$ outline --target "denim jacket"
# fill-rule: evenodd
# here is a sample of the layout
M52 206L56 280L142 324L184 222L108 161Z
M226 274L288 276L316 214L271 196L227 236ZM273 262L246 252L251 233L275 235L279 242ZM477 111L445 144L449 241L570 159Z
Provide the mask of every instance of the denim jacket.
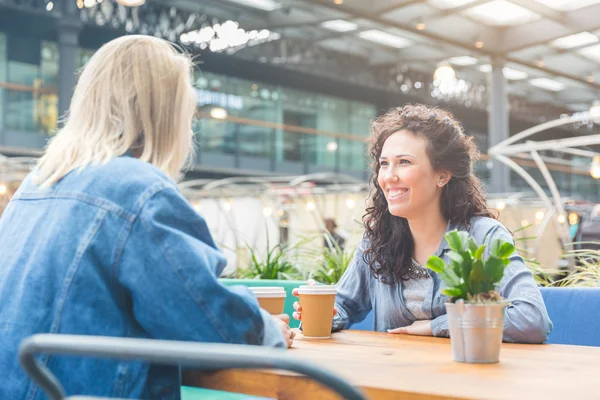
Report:
M131 157L117 157L105 165L89 166L80 171L73 171L49 189L43 189L33 183L30 174L14 196L0 219L0 372L0 399L45 399L38 386L30 381L19 365L17 355L19 344L24 338L36 333L55 333L262 345L284 347L284 339L277 324L258 304L251 292L243 287L225 288L217 280L227 261L216 246L204 221L180 194L174 182L152 165ZM180 398L178 368L156 366L141 362L43 355L40 360L58 377L68 395L88 395L122 398L173 399Z
M339 312L333 322L333 330L347 329L353 324L362 321L370 311L374 313L374 329L378 332L410 325L417 320L405 305L401 283L384 284L373 275L368 264L363 259L363 255L369 244L367 239L363 238L359 245L351 264L337 286L336 306ZM553 327L550 320L540 291L536 284L532 274L525 265L522 257L516 251L510 258L510 264L506 267L504 276L498 287L499 293L511 303L505 311L504 333L503 338L507 342L530 343L543 343ZM431 321L431 325L434 336L449 337L448 322L444 303L449 299L440 292L446 286L434 271L429 271L434 283L432 289L426 294L422 309ZM476 217L471 220L469 226L461 226L449 224L447 230L466 230L479 243L489 244L495 239L500 239L514 243L512 236L500 222L490 218ZM448 244L444 238L436 254L447 262ZM489 256L489 246L487 246L485 257Z

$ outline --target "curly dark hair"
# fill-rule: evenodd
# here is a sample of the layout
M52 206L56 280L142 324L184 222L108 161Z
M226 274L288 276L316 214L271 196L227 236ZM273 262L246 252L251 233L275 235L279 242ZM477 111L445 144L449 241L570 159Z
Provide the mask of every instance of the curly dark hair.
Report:
M379 159L385 142L392 134L405 129L428 141L426 151L434 171L447 171L451 173L451 178L442 190L441 201L441 211L444 218L452 223L468 226L472 217L479 216L495 218L488 208L480 180L475 175L473 169L474 162L479 158L479 153L472 137L465 134L462 126L451 113L437 107L416 104L395 108L375 120L372 125L372 134L368 141L373 170L370 182L374 187L363 219L366 229L366 236L369 241L369 247L364 253L363 258L370 267L375 276L383 282L389 284L408 279L408 268L412 262L414 241L406 219L390 214L384 192L378 185Z

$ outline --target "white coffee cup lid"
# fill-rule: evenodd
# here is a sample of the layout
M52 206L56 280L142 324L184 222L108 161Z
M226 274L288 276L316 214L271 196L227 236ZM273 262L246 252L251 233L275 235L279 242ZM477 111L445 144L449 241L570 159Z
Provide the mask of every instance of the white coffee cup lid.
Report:
M257 297L269 298L273 298L286 297L286 290L282 287L249 287L248 289L252 291L255 295Z
M336 287L329 285L317 285L313 286L309 285L301 285L298 289L298 294L323 294L321 295L336 294L337 292Z

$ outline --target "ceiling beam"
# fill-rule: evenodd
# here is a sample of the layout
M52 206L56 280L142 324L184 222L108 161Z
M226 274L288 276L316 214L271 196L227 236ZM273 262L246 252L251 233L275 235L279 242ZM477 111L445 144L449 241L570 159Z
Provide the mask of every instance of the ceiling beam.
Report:
M498 49L499 52L506 53L517 51L538 45L544 44L558 38L586 31L594 31L600 29L600 21L597 16L600 15L600 4L591 6L565 13L564 23L558 23L552 20L544 19L527 24L506 28L502 34Z
M466 43L437 34L427 30L419 31L414 26L400 23L386 19L372 13L365 12L346 5L335 5L329 0L306 0L311 3L329 9L334 9L347 14L351 17L356 18L367 19L385 26L416 34L436 42L445 44L464 49L473 53L491 57L499 55L506 55L494 44L492 45L486 44L486 47L480 49L475 47L473 43ZM555 76L566 78L583 84L596 90L600 90L600 83L593 82L589 82L584 78L564 72L546 68L540 68L534 62L525 61L512 57L507 57L507 61L536 70L545 72ZM597 14L592 13L588 16L599 24L597 16L600 12L600 8ZM566 18L573 17L572 13L568 13ZM559 26L556 22L547 21ZM502 37L506 43L506 35ZM587 7L588 10L593 7ZM530 26L530 23L525 26Z
M376 11L375 14L379 15L383 15L390 12L396 11L411 5L416 4L423 3L427 0L405 0L405 1L398 4L388 6L388 7L383 8Z
M526 0L508 0L509 2L519 6L526 9L530 11L538 14L545 18L550 19L554 21L559 23L564 24L566 18L565 13L552 8L545 5L536 1Z
M436 18L440 17L444 17L456 14L474 7L488 3L494 0L477 0L470 3L464 4L460 6L442 10L438 13L434 14L432 17ZM427 19L429 20L429 16Z

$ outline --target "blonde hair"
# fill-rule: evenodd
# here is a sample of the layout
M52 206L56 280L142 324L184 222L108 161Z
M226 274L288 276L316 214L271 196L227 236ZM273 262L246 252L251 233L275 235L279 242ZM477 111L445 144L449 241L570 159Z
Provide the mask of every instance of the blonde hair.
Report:
M152 164L175 179L192 151L192 121L196 106L195 94L191 81L192 62L188 56L180 53L168 42L154 37L134 35L120 37L102 46L91 58L85 67L76 86L65 125L48 146L43 157L39 160L36 182L45 187L53 185L74 169L81 169L93 163L100 164L131 151L141 160Z

